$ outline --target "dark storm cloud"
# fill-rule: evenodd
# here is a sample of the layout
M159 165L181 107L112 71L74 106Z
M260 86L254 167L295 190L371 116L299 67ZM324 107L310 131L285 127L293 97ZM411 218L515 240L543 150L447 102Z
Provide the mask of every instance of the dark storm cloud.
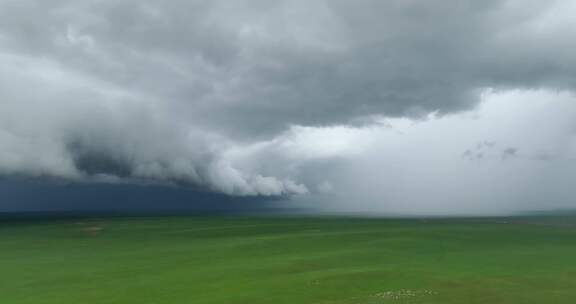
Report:
M375 114L398 115L414 115L434 111L447 112L469 108L477 100L478 90L485 87L537 87L574 88L576 72L576 57L565 51L574 32L560 26L541 29L539 23L555 3L541 4L529 1L351 1L234 1L118 1L9 1L2 4L1 19L3 48L36 56L47 56L70 68L114 84L169 103L173 111L210 127L234 133L266 133L272 130L280 130L290 124L316 124L339 123L358 116Z
M273 212L290 211L276 200L267 198L241 198L203 191L197 191L183 188L169 187L128 185L47 183L43 181L6 180L0 178L0 189L3 199L0 205L0 219L4 213L22 212L66 212L70 215L82 215L95 213L132 215L143 214L172 214L181 213L234 214L260 212Z
M375 115L420 117L431 112L446 113L468 109L477 103L483 89L548 89L573 90L576 86L576 57L573 53L575 32L570 9L574 7L572 1L468 1L344 0L322 1L284 0L209 1L61 0L55 1L9 0L0 3L0 170L3 174L45 175L76 179L148 179L166 181L182 181L230 194L251 195L278 195L308 192L307 188L292 179L289 173L263 175L261 162L239 170L229 158L256 141L284 135L292 125L316 126L352 123Z

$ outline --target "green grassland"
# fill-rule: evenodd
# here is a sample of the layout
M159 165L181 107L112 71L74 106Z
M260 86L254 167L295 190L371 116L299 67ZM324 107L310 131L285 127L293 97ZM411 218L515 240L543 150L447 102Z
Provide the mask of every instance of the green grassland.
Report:
M255 218L166 217L162 218L122 218L38 221L5 221L0 223L0 304L167 304L210 303L281 304L309 303L328 304L433 303L576 303L576 227L553 219L494 219L410 220L339 218Z

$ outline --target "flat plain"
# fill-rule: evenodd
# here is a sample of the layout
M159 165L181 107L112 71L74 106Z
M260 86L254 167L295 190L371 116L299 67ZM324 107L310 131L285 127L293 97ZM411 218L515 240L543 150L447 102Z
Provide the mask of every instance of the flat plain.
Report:
M211 304L221 303L240 304L296 304L300 303L339 304L419 303L576 303L576 225L576 217L481 218L473 219L388 219L287 217L279 218L251 217L183 217L150 217L41 220L4 220L0 222L0 304Z

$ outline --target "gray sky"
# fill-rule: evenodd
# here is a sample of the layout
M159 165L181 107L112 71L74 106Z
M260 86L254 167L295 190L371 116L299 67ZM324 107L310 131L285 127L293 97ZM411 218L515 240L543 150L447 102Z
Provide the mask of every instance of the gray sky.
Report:
M489 0L485 1L328 0L324 1L286 0L194 1L77 0L0 0L0 175L6 179L37 178L67 183L172 186L225 194L235 197L284 197L287 205L308 206L328 211L431 214L498 214L537 209L573 208L575 160L576 109L574 91L576 87L576 1Z

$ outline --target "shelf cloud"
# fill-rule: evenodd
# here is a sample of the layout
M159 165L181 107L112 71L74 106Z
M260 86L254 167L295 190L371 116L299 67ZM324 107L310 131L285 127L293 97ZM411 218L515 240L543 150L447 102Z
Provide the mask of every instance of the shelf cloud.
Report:
M291 198L297 202L338 201L333 194L343 189L371 203L385 198L377 181L392 179L398 171L376 170L394 162L407 173L416 165L437 168L437 159L424 164L410 157L419 149L451 160L442 166L456 167L458 172L438 171L446 182L436 186L447 191L449 175L473 180L469 166L489 162L495 170L480 174L486 178L515 162L523 169L569 161L573 108L570 101L576 85L576 22L573 17L576 1L489 0L481 1L332 0L328 1L281 0L204 1L66 0L50 1L26 0L0 2L0 176L9 177L41 178L88 183L115 183L175 185L236 196L267 196ZM381 210L453 210L459 207L438 202L426 207L418 204L424 197L389 196L403 206ZM542 136L528 136L537 125L524 124L543 100L549 116L539 125ZM393 184L395 191L417 183L415 190L428 183L425 173L415 170L416 179ZM479 124L492 131L485 134L466 135ZM463 198L447 198L442 191L431 200L444 202ZM474 203L469 210L499 210ZM519 200L503 194L497 201L513 200L508 209ZM513 129L516 133L497 141L498 135ZM352 180L364 180L363 185L353 185ZM552 187L544 184L541 193ZM446 123L450 128L435 128Z

